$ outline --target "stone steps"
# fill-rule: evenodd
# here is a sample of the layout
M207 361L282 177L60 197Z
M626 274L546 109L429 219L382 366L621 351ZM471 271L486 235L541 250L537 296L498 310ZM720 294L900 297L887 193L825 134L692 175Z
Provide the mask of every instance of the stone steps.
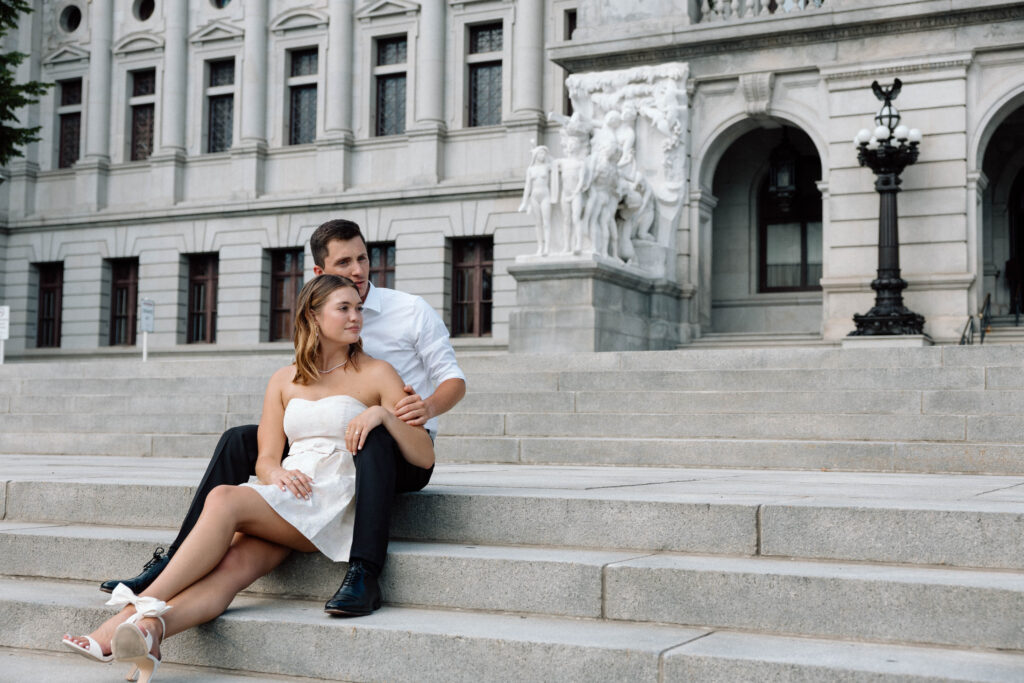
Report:
M440 681L711 681L764 680L769 671L782 680L932 681L937 680L1018 681L1024 669L1022 654L954 648L942 649L806 638L628 622L396 607L390 607L356 621L325 618L319 602L240 596L229 611L213 622L167 641L164 652L165 662L243 670L259 674L304 676L333 680ZM0 579L0 600L7 628L0 629L0 646L23 648L58 648L61 631L81 632L107 615L109 608L100 607L96 587L66 582ZM110 670L80 658L76 662L83 671Z
M1024 650L1024 633L1019 622L1000 620L1000 613L1024 614L1024 572L804 561L782 558L710 556L511 546L482 546L453 543L394 542L381 584L388 605L508 612L750 630L836 638ZM0 561L0 575L16 576L103 581L112 570L114 557L144 557L153 546L155 534L130 529L71 526L51 528L6 524L0 532L8 550ZM342 575L340 567L317 554L296 556L284 567L250 587L249 592L269 596L296 596L314 599L334 593Z

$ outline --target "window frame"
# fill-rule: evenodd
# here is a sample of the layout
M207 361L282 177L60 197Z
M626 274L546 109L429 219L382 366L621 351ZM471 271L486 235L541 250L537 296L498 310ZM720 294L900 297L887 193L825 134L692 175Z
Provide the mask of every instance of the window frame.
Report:
M369 259L368 279L377 287L382 287L391 289L395 288L395 274L397 259L397 253L396 242L392 241L367 242L367 251ZM374 251L381 255L381 266L374 266ZM392 256L392 262L388 263L388 256ZM383 280L379 279L383 275Z
M505 79L507 72L504 55L507 48L507 37L506 22L500 19L495 20L467 23L464 29L465 34L464 71L465 75L464 88L464 126L468 128L476 128L502 125L505 118L505 111L508 89ZM474 109L473 73L482 67L492 67L497 65L500 69L501 102L498 108L499 117L497 122L475 123L473 119ZM500 26L502 37L502 49L485 52L472 52L472 32L476 29L490 26Z
M40 262L31 264L35 270L37 286L36 299L36 337L35 348L60 348L61 341L64 273L64 261L55 261L53 262ZM55 292L52 316L44 316L44 295L48 292ZM44 274L50 274L51 270L57 276L50 282L44 282ZM48 339L44 339L44 329L49 329L52 333ZM43 326L48 320L50 325Z
M808 252L808 224L818 222L823 232L823 198L814 179L821 174L819 158L811 155L799 155L797 162L797 190L792 202L793 210L787 213L776 210L769 204L768 189L770 181L769 174L765 173L758 186L757 197L757 293L762 294L821 291L820 279L815 283L810 283ZM767 259L767 226L781 223L800 223L801 237L800 286L768 286Z
M203 119L200 153L204 155L228 153L235 144L238 138L238 94L239 60L236 55L231 54L222 56L210 56L204 59L202 87L202 107ZM213 108L211 104L215 98L227 98L230 97L232 102L231 131L231 143L226 149L211 151L211 140ZM231 61L234 67L233 80L231 84L212 86L211 81L213 64Z
M494 249L493 235L482 235L470 237L451 239L451 278L452 282L451 295L451 337L483 338L493 336ZM458 274L460 270L474 272L469 298L463 301L458 300ZM468 304L472 307L472 324L467 331L461 307ZM489 275L491 296L488 300L483 300L483 286L484 274ZM474 247L472 260L460 259L460 249ZM483 258L482 245L490 248L490 259ZM485 330L482 321L486 307L487 326Z
M216 343L217 305L219 274L219 254L215 252L186 254L188 262L186 298L186 343ZM193 286L202 282L206 287L203 295L202 308L194 308ZM203 332L201 339L197 333L196 326L197 316L203 316ZM201 267L204 272L198 272Z
M84 120L85 79L81 76L74 76L69 78L61 78L56 80L57 85L54 95L55 128L54 163L53 168L62 170L73 168L75 163L81 159L82 153L83 126ZM63 128L65 120L69 120L73 116L77 116L78 122L77 156L67 165L62 165L63 155ZM78 80L79 90L79 101L75 104L62 104L64 84Z
M370 117L373 137L386 137L394 135L404 135L409 125L409 64L410 44L408 32L395 34L374 36L372 40L372 82L370 103L371 107ZM380 87L383 80L400 78L404 79L404 99L400 131L389 133L381 132L380 107ZM380 45L382 41L393 41L404 38L405 44L405 62L392 64L380 64Z
M270 270L269 314L267 338L268 342L291 341L294 331L294 321L298 295L305 282L304 264L305 260L305 252L303 247L269 248ZM280 301L275 301L278 290L278 283L285 279L286 292L283 298L291 303L287 307ZM289 254L293 257L290 269L279 268L278 259ZM275 336L280 318L277 317L282 315L287 333L280 336Z
M129 162L147 161L155 151L156 138L157 114L158 71L154 66L141 67L127 70L128 81L127 94L127 133L126 137L127 145L125 160ZM149 155L139 158L135 158L136 142L135 115L137 110L148 106L152 111L152 121L149 144ZM145 95L134 95L136 77L145 72L152 72L153 82L153 92Z
M284 145L291 146L309 144L314 144L319 136L321 128L321 110L320 83L323 64L323 57L319 44L302 45L285 49L284 81L285 85L284 122ZM315 96L313 135L313 139L305 142L296 142L293 137L294 130L293 123L293 93L298 89L306 89L313 87ZM317 70L312 74L298 76L292 75L294 54L303 52L314 52L317 57Z
M136 256L127 258L116 258L107 260L110 270L109 322L108 337L108 346L135 346L137 342L137 323L139 268L139 260ZM128 290L125 316L118 316L117 311L118 291L125 286ZM119 341L118 328L118 322L121 318L125 320L125 331L129 341ZM128 278L118 279L118 268L128 266Z

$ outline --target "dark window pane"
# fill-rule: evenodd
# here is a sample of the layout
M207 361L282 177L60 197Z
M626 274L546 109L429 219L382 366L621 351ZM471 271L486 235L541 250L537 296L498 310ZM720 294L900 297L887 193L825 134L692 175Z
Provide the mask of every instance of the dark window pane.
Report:
M291 87L290 129L289 144L304 144L314 142L316 134L317 85Z
M298 76L315 75L318 70L318 50L314 47L313 49L297 50L291 52L291 76Z
M377 287L394 288L394 280L395 261L394 254L395 247L393 242L369 243L368 248L371 263L369 273L370 281Z
M215 254L198 254L189 256L189 289L187 343L203 342L210 343L216 342L216 305L218 274L218 258Z
M77 113L61 114L60 119L60 135L58 168L70 168L79 158L80 132L81 114Z
M303 285L303 273L304 253L302 249L290 249L271 251L271 300L270 341L287 340L292 339L297 297Z
M110 261L111 273L111 306L109 340L109 345L134 345L136 341L136 316L138 281L138 259L115 259Z
M63 263L36 264L39 279L38 292L37 329L36 347L41 348L55 348L60 346L63 279Z
M131 160L142 160L147 159L151 156L153 149L154 125L154 104L132 106Z
M377 40L377 65L393 65L406 63L407 59L407 40L405 36L393 38L383 38Z
M132 96L143 96L155 94L155 69L149 69L145 70L132 72Z
M209 62L209 86L212 87L230 85L234 84L234 59L228 59Z
M469 103L469 126L475 126L496 125L501 123L502 85L502 63L470 64Z
M452 330L454 335L477 336L484 336L491 334L491 322L493 265L490 256L493 252L493 240L489 238L472 238L455 241L453 245L452 309L453 313Z
M233 94L209 97L208 152L218 152L227 150L232 146Z
M80 105L82 102L82 80L79 78L59 82L60 88L60 106L67 106Z
M400 134L405 132L406 104L406 77L404 73L387 76L377 77L377 95L376 99L377 109L376 135L380 136Z
M503 38L502 23L496 23L470 27L470 53L480 53L501 51L503 48Z

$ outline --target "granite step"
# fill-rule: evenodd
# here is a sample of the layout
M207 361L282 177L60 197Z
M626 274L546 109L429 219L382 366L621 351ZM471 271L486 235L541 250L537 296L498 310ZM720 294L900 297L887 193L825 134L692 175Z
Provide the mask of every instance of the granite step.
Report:
M1024 477L701 469L470 465L439 465L427 489L398 497L392 521L392 536L397 539L486 546L535 546L617 551L668 552L1013 569L1024 570ZM94 525L177 529L205 463L180 459L159 459L47 457L36 463L9 456L0 458L0 510L6 523L41 528L41 534L61 534L49 525ZM128 571L149 555L143 551L132 557L122 571ZM170 540L157 536L145 539L149 545Z
M731 682L739 680L803 680L908 682L929 681L1019 681L1024 673L1023 653L880 644L624 622L385 606L375 614L356 620L334 620L322 614L320 603L243 595L217 620L166 641L163 658L167 664L210 667L258 676L303 676L321 680L456 681L544 681ZM94 587L68 582L0 579L0 606L6 617L0 628L0 647L35 649L35 657L59 650L62 631L83 632L110 614ZM96 671L112 674L110 669L77 657L64 660L73 680Z

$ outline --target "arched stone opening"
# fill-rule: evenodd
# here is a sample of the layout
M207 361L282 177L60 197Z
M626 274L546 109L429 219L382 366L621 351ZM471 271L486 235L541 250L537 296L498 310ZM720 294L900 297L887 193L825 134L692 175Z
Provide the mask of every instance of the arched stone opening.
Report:
M1018 106L1002 119L994 129L983 152L980 214L983 280L982 301L989 297L995 323L1017 324L1019 314L1024 313L1024 106Z
M721 155L714 170L711 189L717 201L710 222L710 331L716 333L764 334L820 334L822 323L823 203L819 184L822 177L821 159L811 138L800 129L777 121L769 121L738 136Z

